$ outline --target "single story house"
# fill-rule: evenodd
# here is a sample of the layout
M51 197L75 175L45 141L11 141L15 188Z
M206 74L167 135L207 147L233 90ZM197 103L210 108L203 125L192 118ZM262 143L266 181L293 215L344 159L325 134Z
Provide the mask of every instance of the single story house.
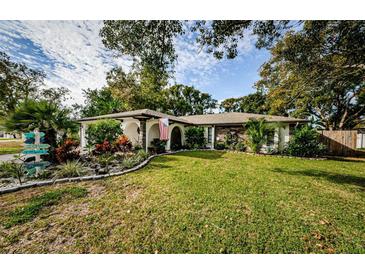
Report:
M81 147L86 147L87 141L85 136L88 125L102 119L115 119L120 120L124 132L134 145L139 144L146 150L151 146L151 141L156 138L160 138L159 125L159 118L168 118L169 124L169 138L166 145L166 150L184 145L185 141L185 127L194 126L200 126L205 128L205 135L208 148L214 148L216 143L224 140L225 135L229 132L233 134L237 134L240 139L244 140L245 136L244 123L251 119L258 119L263 118L269 123L281 124L274 130L272 138L263 149L275 148L280 149L288 142L292 130L297 124L307 122L306 120L293 118L289 117L236 112L181 116L175 116L148 109L137 110L85 118L77 120L81 124L80 131Z

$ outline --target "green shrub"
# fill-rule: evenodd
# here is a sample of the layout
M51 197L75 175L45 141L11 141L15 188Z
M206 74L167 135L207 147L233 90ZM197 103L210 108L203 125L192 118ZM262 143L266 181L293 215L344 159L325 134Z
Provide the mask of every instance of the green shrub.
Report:
M235 132L228 132L225 136L224 141L226 149L227 148L233 150L235 149L235 147L239 141L238 134Z
M266 142L267 140L267 136L269 133L271 128L266 123L265 119L251 119L245 124L246 132L247 136L246 143L251 150L251 151L255 153L259 153L262 147Z
M131 157L125 158L122 163L123 166L128 169L133 167L137 165L140 161L140 159L138 157L132 156Z
M224 142L222 141L220 141L215 144L215 148L218 150L222 150L226 149L226 146Z
M86 172L84 165L78 161L67 161L67 162L58 166L57 169L58 169L55 173L55 178L75 177L78 177L84 175Z
M319 133L314 129L307 125L295 129L286 148L284 149L283 153L288 155L302 157L318 157L323 155L326 151L326 146L320 143L319 138Z
M166 150L166 145L167 141L158 139L159 138L156 138L152 140L151 144L152 146L155 150L155 152L159 154L160 153L164 153Z
M100 165L101 167L105 168L105 170L108 174L109 170L109 167L112 162L115 158L112 154L108 153L104 154L103 154L97 157L97 161Z
M204 148L206 144L206 140L204 136L204 128L202 127L188 127L185 131L185 143L187 148L191 149Z
M137 154L136 152L136 157L139 157L142 161L148 158L149 154L148 156L148 153L143 150L138 150Z
M70 187L72 188L61 189L44 193L43 195L37 196L33 198L24 206L22 206L8 213L8 217L4 224L5 228L9 228L15 225L25 223L35 218L43 208L58 204L63 197L68 196L72 198L79 198L83 197L87 195L87 190L83 188L79 187Z
M236 151L245 151L246 149L246 147L244 143L240 141L238 142L237 142L234 148Z
M86 132L88 143L95 145L97 144L101 144L105 141L107 141L111 144L115 142L118 137L123 134L123 130L122 130L120 121L112 119L108 119L106 120L102 120L95 123L89 125Z
M146 159L147 159L148 155L149 154L142 150L139 150L137 153L129 157L123 159L122 165L126 168L131 168L137 165L142 162Z
M23 182L23 178L26 176L27 172L26 167L25 169L24 163L19 163L12 161L8 162L0 162L0 177L10 177L14 179L18 180L19 184L22 184Z

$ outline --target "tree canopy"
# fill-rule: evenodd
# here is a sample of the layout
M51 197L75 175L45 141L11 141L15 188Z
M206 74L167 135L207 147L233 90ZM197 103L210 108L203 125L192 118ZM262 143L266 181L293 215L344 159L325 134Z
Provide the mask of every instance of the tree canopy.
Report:
M111 90L108 88L102 88L100 89L88 89L84 90L85 101L85 105L81 107L80 113L81 117L89 117L103 115L107 114L116 113L126 110L126 108L122 100L117 97L113 97Z
M292 31L287 33L276 45L271 51L272 56L268 62L264 64L260 73L261 79L256 85L268 93L268 103L271 113L285 115L290 114L297 117L314 117L317 124L326 129L351 129L361 122L365 112L365 21L306 21L302 29L296 32Z
M248 95L236 98L228 98L222 101L220 105L220 110L224 112L241 112L261 114L266 114L267 112L266 98L266 94L262 92L258 91L257 92L249 94Z
M193 87L179 84L166 89L164 92L164 108L163 110L177 116L191 115L195 115L209 113L215 108L217 104L217 100L213 99L208 93L201 92Z
M43 72L35 70L29 68L24 64L13 62L7 54L3 52L0 52L0 116L4 116L9 112L14 111L17 105L22 101L32 97L36 95L38 91L40 86L43 85L43 81L45 76Z
M134 62L134 66L141 67L148 67L153 70L157 71L162 75L168 72L176 59L176 56L174 44L174 38L179 35L183 34L183 27L181 21L173 20L106 20L103 27L100 32L103 44L108 48L115 51L120 54L132 57Z

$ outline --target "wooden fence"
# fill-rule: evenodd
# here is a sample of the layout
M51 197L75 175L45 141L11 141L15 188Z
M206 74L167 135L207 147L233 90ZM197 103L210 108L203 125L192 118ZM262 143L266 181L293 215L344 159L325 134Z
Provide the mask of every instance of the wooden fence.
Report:
M357 137L357 130L332 130L334 131L327 130L323 130L318 132L321 134L321 142L326 145L328 149L328 153L331 155L346 156L354 156L358 155L358 151L356 151Z

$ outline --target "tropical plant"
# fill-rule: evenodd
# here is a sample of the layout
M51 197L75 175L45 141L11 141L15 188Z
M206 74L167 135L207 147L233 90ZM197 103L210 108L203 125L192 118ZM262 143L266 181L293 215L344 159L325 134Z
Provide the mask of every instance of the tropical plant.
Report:
M78 177L84 175L86 172L84 165L77 160L78 161L68 161L58 166L57 165L57 169L54 174L55 178L75 177Z
M80 156L79 142L75 141L71 139L66 139L61 146L57 147L55 150L56 158L59 163L61 163L78 159Z
M111 145L123 132L120 121L113 119L104 119L106 120L101 120L89 125L86 132L87 139L89 143L94 145L98 144L102 144L104 141L108 141Z
M123 134L124 135L119 136L115 144L117 150L123 152L127 152L131 151L132 147L132 143L131 142L127 136Z
M326 146L320 143L320 135L315 129L308 125L304 125L306 126L299 127L295 129L286 148L284 149L283 153L294 156L303 157L318 157L323 155L326 151Z
M111 153L113 150L113 148L109 141L105 140L100 144L96 144L94 149L93 152L92 150L93 154L98 155L107 153Z
M163 153L167 150L165 148L167 141L163 140L158 139L160 138L156 138L151 141L151 143L152 147L156 150L154 151L159 154L159 153Z
M109 171L110 164L112 163L115 158L111 153L105 153L107 154L103 154L98 157L97 156L97 161L100 165L101 167L105 168L106 173L110 172Z
M266 119L250 119L244 126L246 130L247 140L246 138L246 143L250 150L255 153L259 153L262 147L266 142L267 140L267 136L270 130L270 129L265 120Z
M58 105L46 100L27 100L19 105L14 112L9 114L9 116L5 119L4 124L7 130L22 132L37 129L45 133L45 143L50 144L50 152L52 153L54 148L57 146L57 132L65 132L70 131L75 133L78 129L77 124L70 119L70 110L66 108L62 108Z
M134 154L133 156L127 157L123 160L122 165L126 168L131 168L135 166L142 161L141 160L140 158L135 156Z
M205 129L202 127L188 127L185 131L185 143L188 148L193 149L200 148L204 148L206 144L206 138L204 137L204 133Z
M142 160L144 160L148 158L148 153L143 150L138 150L138 151L135 155Z

